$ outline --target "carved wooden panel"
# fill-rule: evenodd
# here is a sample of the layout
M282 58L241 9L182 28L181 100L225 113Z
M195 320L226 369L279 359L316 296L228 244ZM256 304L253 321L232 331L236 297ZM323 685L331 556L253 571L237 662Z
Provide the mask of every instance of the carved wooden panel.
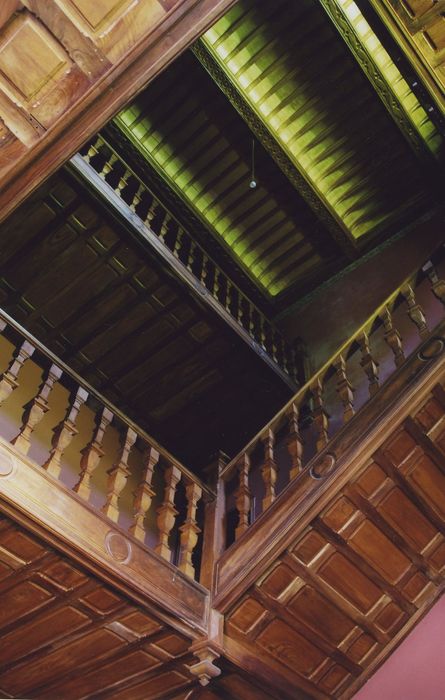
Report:
M0 133L0 169L2 196L2 216L6 215L24 196L73 153L161 68L170 57L199 35L200 27L221 13L234 0L206 0L198 10L192 0L98 0L94 2L83 0L6 0L0 10L0 118L22 146L4 152ZM33 166L26 169L32 160Z
M38 539L7 518L0 516L0 589L2 600L0 615L0 694L4 697L62 697L66 700L93 697L99 693L116 698L159 698L174 688L183 689L193 686L196 682L190 675L187 666L194 660L188 649L192 641L100 581L65 557L58 554Z
M316 697L350 698L365 680L443 592L445 584L445 390L438 383L423 402L385 441L341 489L321 506L317 514L237 602L233 603L226 619L226 635L254 655L266 652L270 663L279 663L282 673L292 673L296 686Z
M445 80L445 3L441 0L373 0L378 10L386 17L395 20L402 33L395 36L399 38L405 36L413 50L410 57L414 65L421 63L426 68L435 95L443 110L445 106L444 96Z

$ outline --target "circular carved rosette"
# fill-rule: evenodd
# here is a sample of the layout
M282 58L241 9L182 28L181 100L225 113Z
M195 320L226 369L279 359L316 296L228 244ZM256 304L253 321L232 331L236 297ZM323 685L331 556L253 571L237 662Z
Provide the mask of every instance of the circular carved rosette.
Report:
M13 458L7 451L0 447L0 477L5 477L9 476L14 472L15 468L15 463Z
M330 474L333 470L335 466L336 462L336 456L330 453L327 453L318 461L310 468L310 474L313 478L318 480L323 478Z
M419 351L417 355L418 359L424 362L429 361L439 356L443 351L445 347L445 339L439 336L435 336L430 339L427 342Z
M123 564L128 564L132 555L132 547L130 542L123 536L110 530L105 537L105 548L108 554L116 561Z

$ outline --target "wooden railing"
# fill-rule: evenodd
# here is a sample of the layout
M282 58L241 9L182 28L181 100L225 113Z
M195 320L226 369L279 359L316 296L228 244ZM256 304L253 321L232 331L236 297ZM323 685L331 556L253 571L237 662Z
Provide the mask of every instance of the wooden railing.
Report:
M379 390L380 386L391 376L418 347L445 315L445 280L439 276L445 273L445 248L441 247L421 269L394 292L312 377L299 390L287 404L248 444L237 456L219 470L220 481L219 492L223 483L226 515L226 547L241 537L255 520L270 507L279 492L304 470L309 469L313 478L321 478L310 465L320 463L320 453L325 454L324 466L329 470L329 442Z
M35 461L49 474L70 488L92 507L128 531L135 538L148 546L191 578L195 578L201 557L204 505L211 503L214 498L213 492L153 439L73 372L59 359L4 312L0 310L0 358L6 367L0 377L0 435L14 445L17 451Z
M173 216L101 134L89 142L70 163L79 171L79 157L92 168L128 208L124 218L134 224L135 218L139 219L164 247L172 254L177 271L182 268L193 275L195 289L202 297L210 297L228 321L227 316L244 332L249 342L260 355L270 360L272 365L282 373L294 389L301 381L301 365L297 346L287 342L279 330L264 314L220 268L217 264ZM82 169L84 177L86 172Z

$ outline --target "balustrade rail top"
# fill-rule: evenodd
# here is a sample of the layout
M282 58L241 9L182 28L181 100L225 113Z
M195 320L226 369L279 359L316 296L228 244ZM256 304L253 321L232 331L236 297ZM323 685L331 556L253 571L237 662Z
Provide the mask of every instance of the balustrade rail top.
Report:
M328 371L336 358L349 348L356 338L370 327L374 321L384 310L389 305L395 300L405 286L409 284L415 274L424 268L431 256L413 272L407 276L401 284L387 297L383 303L379 305L358 329L348 338L340 346L329 358L297 391L291 398L253 438L249 442L221 471L220 477L225 479L236 466L243 454L248 453L258 442L268 429L272 429L275 425L296 401L304 396L305 393L310 390L314 382Z
M192 481L199 485L205 494L213 499L216 497L215 492L210 488L196 475L187 468L145 431L136 424L119 409L94 388L50 350L43 345L36 337L31 334L8 314L2 309L0 309L0 318L4 320L7 324L28 340L33 346L41 352L86 390L90 395L94 397L102 404L111 410L112 413L128 426L132 428L137 434L145 440L173 465L177 467L182 473Z

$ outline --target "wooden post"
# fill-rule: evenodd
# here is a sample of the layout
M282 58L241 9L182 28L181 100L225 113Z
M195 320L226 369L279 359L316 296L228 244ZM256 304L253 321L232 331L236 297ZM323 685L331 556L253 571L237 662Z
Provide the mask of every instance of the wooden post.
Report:
M288 423L287 448L291 458L290 480L293 480L302 470L303 441L302 441L299 429L299 409L296 403L293 401L288 411Z
M149 445L144 456L144 462L145 464L141 482L139 484L135 493L134 510L134 520L129 530L132 535L143 542L145 539L145 533L144 521L151 505L152 499L156 494L152 487L152 482L154 469L159 460L159 452L153 447Z
M91 494L91 487L90 485L92 474L97 467L101 458L104 453L102 447L103 438L106 429L113 418L113 414L108 408L104 407L92 438L86 447L82 449L81 470L79 480L73 489L76 492L83 498L88 501Z
M66 449L78 431L75 424L79 410L82 405L88 397L88 393L83 387L79 387L73 400L69 404L65 419L55 428L52 443L52 448L48 459L42 467L58 479L61 469L61 459Z
M433 293L440 302L445 306L445 280L438 278L437 271L430 260L423 268L427 275L431 283Z
M208 482L216 492L216 499L204 494L205 509L204 514L203 539L200 574L200 583L211 590L212 586L215 562L221 557L226 545L226 515L225 492L225 482L220 474L230 459L220 450L216 459L204 470L208 477Z
M129 427L126 432L120 453L119 460L108 472L107 497L106 502L102 509L105 515L117 523L119 516L118 504L120 495L124 488L129 474L128 460L131 449L135 442L137 437L137 433L133 429Z
M265 488L265 496L262 502L262 508L263 512L270 506L275 499L275 487L277 476L277 466L274 460L274 444L275 440L273 431L269 428L261 439L264 446L264 461L261 471Z
M401 366L405 360L400 334L393 324L392 315L388 306L386 305L381 317L383 321L385 333L384 337L386 342L391 349L393 353L396 367Z
M20 347L15 350L13 357L6 371L0 376L0 407L19 385L17 378L20 371L25 361L33 355L35 348L29 342L25 340Z
M347 377L346 370L346 361L341 353L333 363L337 374L338 380L336 388L343 405L343 423L347 423L352 418L355 413L353 403L353 388Z
M313 395L314 404L313 413L313 419L317 429L318 435L316 443L317 452L321 451L328 443L328 431L329 417L324 408L323 393L323 387L321 379L317 378L314 386L311 390Z
M417 302L415 296L414 291L410 285L407 285L402 293L406 300L408 307L408 315L417 328L421 339L425 338L429 335L429 331L426 322L425 316L422 307Z
M171 550L168 543L170 533L174 526L178 512L174 505L174 501L177 485L181 477L181 472L178 467L172 465L167 468L165 475L165 483L164 500L157 512L158 514L157 523L159 531L159 540L155 550L158 554L168 561L171 559Z
M251 505L251 495L249 483L250 459L248 453L243 453L241 456L237 466L238 467L239 483L238 488L235 494L236 500L236 506L238 514L238 524L235 530L235 540L237 540L247 529L249 525L249 516Z
M29 402L23 415L23 422L19 433L11 442L18 450L24 454L28 454L31 444L31 436L33 431L48 410L48 398L55 382L61 378L62 371L57 365L52 364L46 373L35 398Z
M368 378L369 390L370 397L372 396L379 390L378 363L373 358L371 352L368 333L364 332L358 339L361 351L361 359L360 363Z
M197 524L196 517L197 504L202 495L202 489L195 481L188 479L186 485L187 513L185 521L179 529L181 533L180 542L180 546L179 569L193 579L195 578L195 569L192 562L192 557L198 538L198 536L201 531Z

